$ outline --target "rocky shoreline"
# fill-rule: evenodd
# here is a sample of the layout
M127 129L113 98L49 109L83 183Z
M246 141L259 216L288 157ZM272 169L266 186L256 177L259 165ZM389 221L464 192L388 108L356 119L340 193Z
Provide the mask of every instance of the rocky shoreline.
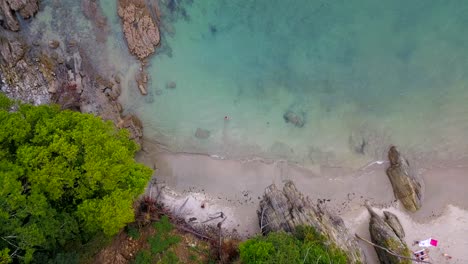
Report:
M140 145L143 134L143 128L140 120L135 115L123 115L122 105L117 101L122 89L119 76L108 77L100 75L89 58L90 54L86 54L86 47L80 47L79 43L72 39L61 41L52 39L45 43L35 40L30 43L21 33L18 28L17 32L4 31L0 36L0 65L1 91L11 98L38 105L52 103L58 104L64 109L69 109L100 116L105 120L111 120L117 127L129 129L132 138ZM31 1L25 6L34 6L39 1ZM2 24L9 30L8 24Z

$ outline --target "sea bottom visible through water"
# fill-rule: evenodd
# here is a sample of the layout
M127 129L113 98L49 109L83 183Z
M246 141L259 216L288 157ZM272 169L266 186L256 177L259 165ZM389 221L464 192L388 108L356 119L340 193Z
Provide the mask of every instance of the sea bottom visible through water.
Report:
M315 164L356 167L384 157L389 145L394 144L422 159L447 160L466 158L468 127L468 21L466 17L468 1L455 1L399 0L379 2L369 0L351 1L310 1L248 0L186 1L160 1L163 43L151 60L148 70L150 76L149 95L141 96L136 88L126 90L121 97L125 110L135 113L142 119L146 138L158 141L174 151L202 153L229 158L244 158L259 157L271 159L283 159L305 165Z

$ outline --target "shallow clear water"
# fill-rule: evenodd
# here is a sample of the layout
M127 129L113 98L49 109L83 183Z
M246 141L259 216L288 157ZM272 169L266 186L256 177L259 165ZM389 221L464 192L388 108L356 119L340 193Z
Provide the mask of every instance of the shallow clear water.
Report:
M299 0L295 1L263 0L222 0L202 1L180 0L172 11L164 4L175 1L161 1L163 44L156 55L151 58L149 72L151 80L148 97L140 96L133 80L134 70L127 78L129 82L120 99L127 111L136 113L143 121L147 139L160 141L174 151L195 152L237 158L257 157L290 160L304 165L359 166L373 159L382 159L389 144L395 144L423 159L457 159L466 154L468 130L468 1L398 0L379 2L368 0L351 1ZM122 35L116 11L116 0L101 0L102 9L110 25L107 47L114 60L124 64L128 52L124 51ZM291 110L304 120L304 127L298 127L284 121L283 115ZM205 140L195 137L196 128L209 130L210 134ZM171 81L176 83L176 89L166 88Z
M150 96L145 98L134 96L124 102L144 120L146 137L155 139L178 151L191 151L235 157L258 156L273 158L284 158L304 164L349 164L382 156L388 144L398 144L409 150L439 158L455 158L463 154L467 146L465 138L468 134L468 47L467 20L468 1L388 1L384 4L369 0L353 1L280 1L276 0L240 1L220 0L216 1L195 1L191 4L182 4L188 17L178 19L167 27L172 31L164 33L166 44L172 51L153 56L149 70L152 80ZM285 122L283 115L288 109L304 117L305 125L301 128ZM210 130L210 138L200 139L194 136L197 128ZM176 89L166 89L169 82L176 82Z

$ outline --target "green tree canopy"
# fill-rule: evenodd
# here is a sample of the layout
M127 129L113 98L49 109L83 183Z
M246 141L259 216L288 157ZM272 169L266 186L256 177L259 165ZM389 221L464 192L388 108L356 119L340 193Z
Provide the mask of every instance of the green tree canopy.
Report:
M30 262L39 254L51 255L71 241L86 241L99 232L112 236L128 223L134 220L133 202L143 191L152 173L150 169L134 161L134 156L139 147L129 139L127 130L117 130L111 122L106 122L92 115L69 111L61 111L55 106L36 106L19 104L16 111L8 111L12 105L0 92L0 263L8 263L8 256L21 262Z

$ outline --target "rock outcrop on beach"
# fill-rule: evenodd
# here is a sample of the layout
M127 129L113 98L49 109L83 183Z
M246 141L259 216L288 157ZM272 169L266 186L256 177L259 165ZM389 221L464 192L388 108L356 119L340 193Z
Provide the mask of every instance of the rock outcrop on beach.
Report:
M118 13L122 20L123 26L123 30L130 52L136 56L141 60L145 59L155 51L155 47L160 43L160 34L156 19L153 14L152 6L147 5L146 0L118 0Z
M287 232L293 232L296 226L304 225L311 226L319 233L325 236L330 243L345 251L348 256L350 263L365 263L365 258L363 253L354 237L350 235L342 219L338 216L333 214L320 204L315 205L301 193L296 188L292 181L287 181L284 186L283 190L279 190L274 184L266 188L264 196L260 203L260 209L257 213L259 218L260 226L264 234L277 231L283 230Z
M22 18L27 19L35 15L39 9L39 0L0 0L0 25L9 30L14 31L20 31L20 24L16 15L20 15Z
M399 227L396 227L397 230L403 230L396 216L392 215L396 218L397 222L394 221L393 217L389 219L387 216L385 219L379 216L371 207L367 202L366 206L371 216L369 226L369 230L372 242L397 254L398 255L403 256L407 258L411 258L411 253L408 247L405 243L395 231L395 229L390 226L398 223ZM377 254L381 264L410 264L413 262L408 259L398 257L389 253L382 249L375 247ZM386 216L390 212L383 212L387 213Z
M423 194L422 185L422 180L416 178L414 174L411 171L410 165L407 159L404 158L399 152L395 146L391 146L388 155L390 163L390 167L387 169L387 174L389 178L393 188L394 193L396 198L400 200L406 209L412 212L417 211L422 205Z

